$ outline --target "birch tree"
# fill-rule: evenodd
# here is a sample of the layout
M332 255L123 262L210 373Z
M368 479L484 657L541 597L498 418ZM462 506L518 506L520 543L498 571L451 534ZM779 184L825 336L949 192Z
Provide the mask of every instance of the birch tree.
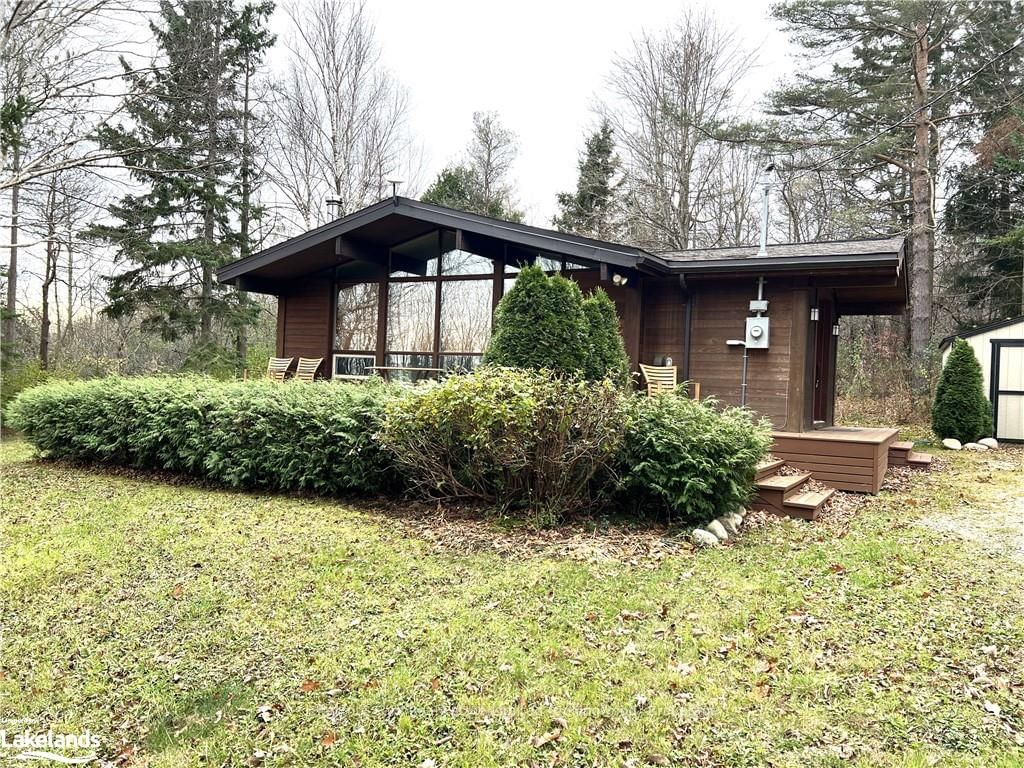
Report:
M290 54L287 72L275 98L273 152L269 167L274 182L298 217L300 226L308 228L327 220L326 199L336 200L335 212L340 216L381 200L389 190L388 179L408 172L413 148L406 129L407 93L383 65L373 25L362 0L315 0L308 4L284 6L293 26L287 42Z

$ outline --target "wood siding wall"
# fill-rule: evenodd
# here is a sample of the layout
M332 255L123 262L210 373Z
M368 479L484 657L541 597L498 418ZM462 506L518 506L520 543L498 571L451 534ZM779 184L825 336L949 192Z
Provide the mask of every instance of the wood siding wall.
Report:
M769 349L750 349L747 379L747 405L770 419L777 429L803 430L805 390L804 385L807 337L806 322L794 330L794 318L798 305L806 305L805 295L785 285L774 287L768 283L763 296L769 301ZM748 280L736 280L727 285L707 284L694 289L689 378L700 383L702 395L714 395L726 404L739 405L742 375L743 347L726 345L727 340L745 338L745 319L749 314L749 301L757 297L757 280L752 278Z
M668 355L679 369L680 375L684 375L685 361L686 325L686 310L687 296L675 278L661 280L646 280L643 289L643 320L639 362L646 364L660 364L662 358Z
M322 277L298 281L289 287L288 292L278 297L277 336L277 356L282 357L324 357L324 362L318 372L322 375L330 375L331 335L334 324L332 286L331 279Z

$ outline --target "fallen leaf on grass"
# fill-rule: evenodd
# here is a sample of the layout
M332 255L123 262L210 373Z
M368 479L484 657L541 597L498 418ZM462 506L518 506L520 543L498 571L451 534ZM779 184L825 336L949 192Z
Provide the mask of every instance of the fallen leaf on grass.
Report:
M318 690L322 687L320 682L311 679L307 679L301 684L301 688L302 692L306 693L310 693Z
M647 756L646 761L648 765L661 766L670 766L671 764L670 760L664 755L658 753L654 753Z
M327 732L321 737L320 741L321 745L328 747L333 745L337 741L337 737L336 733L332 732Z
M175 584L171 591L171 596L175 599L182 599L184 589L182 583L177 583L179 584Z
M695 665L685 662L674 660L670 660L668 666L670 670L679 674L682 676L687 676L694 673L696 669Z
M999 705L993 702L986 700L983 704L983 708L988 712L998 717L1001 715L1001 709Z

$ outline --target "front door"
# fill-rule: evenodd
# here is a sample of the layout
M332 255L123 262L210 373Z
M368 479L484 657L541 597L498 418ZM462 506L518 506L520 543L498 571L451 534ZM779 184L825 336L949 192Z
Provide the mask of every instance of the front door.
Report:
M831 301L821 301L818 306L818 319L815 325L814 350L813 405L812 414L815 423L828 423L830 419L833 374L833 342L834 307Z

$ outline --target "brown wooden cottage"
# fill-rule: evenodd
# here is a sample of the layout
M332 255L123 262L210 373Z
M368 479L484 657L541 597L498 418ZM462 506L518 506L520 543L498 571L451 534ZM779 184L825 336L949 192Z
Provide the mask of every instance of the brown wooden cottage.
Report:
M536 263L576 280L585 292L601 285L617 304L626 349L634 365L674 363L683 379L699 383L702 395L713 395L729 405L742 402L771 419L777 431L775 453L840 488L877 492L897 431L833 429L837 333L841 315L901 314L907 305L904 238L773 245L762 253L757 246L651 253L643 249L495 219L396 196L273 246L219 270L218 280L245 290L278 296L277 353L280 357L324 357L321 376L357 378L376 368L408 381L432 377L445 370L472 368L480 359L489 338L492 311L524 264ZM743 362L747 354L746 393L743 397ZM787 487L778 501L793 495Z

